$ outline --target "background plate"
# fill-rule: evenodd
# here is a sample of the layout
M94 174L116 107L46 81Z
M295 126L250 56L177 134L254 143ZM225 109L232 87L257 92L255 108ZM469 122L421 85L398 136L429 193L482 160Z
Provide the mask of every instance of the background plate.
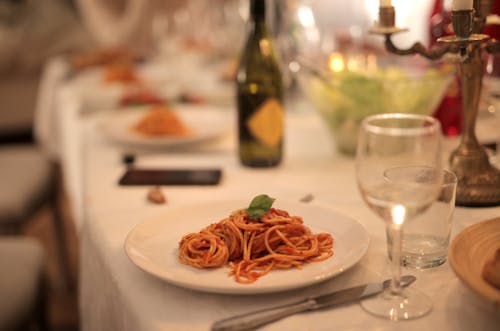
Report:
M151 106L139 107L133 107L115 110L108 113L103 120L99 128L104 135L109 139L120 144L150 147L172 147L204 141L215 138L229 131L233 121L233 116L227 111L215 107L203 106L173 105L172 109L182 120L189 128L193 130L194 134L186 137L170 137L166 136L158 137L150 137L139 134L130 129L137 122L151 109Z

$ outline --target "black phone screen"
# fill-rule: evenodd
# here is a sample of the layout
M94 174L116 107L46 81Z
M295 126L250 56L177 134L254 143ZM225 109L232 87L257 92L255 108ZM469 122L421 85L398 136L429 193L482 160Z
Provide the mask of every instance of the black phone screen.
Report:
M119 180L119 185L217 185L220 181L222 173L221 169L145 169L129 168Z

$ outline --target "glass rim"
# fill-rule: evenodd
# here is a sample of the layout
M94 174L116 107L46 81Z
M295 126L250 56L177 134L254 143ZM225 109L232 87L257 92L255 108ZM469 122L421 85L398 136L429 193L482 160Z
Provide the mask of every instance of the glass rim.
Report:
M458 178L455 172L454 172L449 169L442 169L443 173L443 186L456 185L458 182Z
M384 113L382 114L371 115L362 120L362 127L368 132L378 134L395 135L412 136L435 132L441 132L441 126L439 121L434 117L427 115L404 113ZM422 122L427 122L431 124L427 126L412 127L408 128L388 127L382 127L371 122L384 119L401 119L418 120Z

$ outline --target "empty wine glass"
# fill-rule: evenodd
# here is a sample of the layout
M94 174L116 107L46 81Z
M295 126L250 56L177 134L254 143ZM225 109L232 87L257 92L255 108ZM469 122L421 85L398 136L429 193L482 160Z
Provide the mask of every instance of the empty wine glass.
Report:
M439 121L429 116L412 114L381 114L368 117L362 122L358 143L356 158L356 172L359 189L366 203L385 223L392 242L392 280L390 288L378 295L367 299L361 302L362 307L372 314L395 320L409 319L422 316L432 309L432 301L422 293L412 288L401 288L400 283L401 267L400 262L402 239L402 228L404 224L427 209L437 197L442 180L441 143L441 131Z

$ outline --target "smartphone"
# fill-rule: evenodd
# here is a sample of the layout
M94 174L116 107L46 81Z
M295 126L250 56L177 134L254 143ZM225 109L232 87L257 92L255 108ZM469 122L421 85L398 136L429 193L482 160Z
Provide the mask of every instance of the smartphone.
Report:
M146 169L128 168L119 181L119 185L217 185L220 181L222 173L221 169Z

